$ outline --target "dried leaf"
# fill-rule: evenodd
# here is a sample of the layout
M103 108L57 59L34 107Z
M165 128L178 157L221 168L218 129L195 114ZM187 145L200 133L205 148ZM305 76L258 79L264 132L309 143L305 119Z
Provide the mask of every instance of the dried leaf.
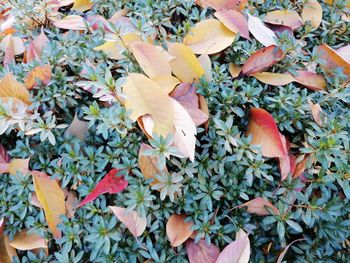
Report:
M223 10L219 10L214 13L215 17L219 19L228 29L237 34L238 32L243 37L249 40L250 40L248 24L247 20L241 13L234 10L230 10L222 9Z
M24 173L28 171L29 161L30 159L28 158L26 159L12 159L9 164L8 169L8 173L9 171L10 175L16 175L17 171Z
M60 215L65 215L65 201L64 194L62 190L56 181L57 180L51 179L46 173L35 171L31 171L32 176L36 194L39 201L44 210L47 223L52 233L55 238L61 238L61 231L57 227L58 224L61 223Z
M196 244L193 240L189 239L186 243L186 249L187 253L190 263L215 263L217 258L220 253L220 251L212 242L209 246L207 243L204 239L202 239L197 243Z
M194 54L191 48L183 44L179 43L172 43L168 42L168 53L176 58L170 61L171 69L175 76L183 82L191 83L197 80L205 74L205 72L196 56Z
M25 57L25 61L28 62L33 61L31 60L39 59L41 56L44 49L47 45L49 43L49 39L46 36L43 29L41 29L41 33L33 39L30 43L26 48Z
M23 84L18 82L12 74L13 73L9 73L4 76L0 83L0 98L15 98L19 100L28 105L31 104L30 100L30 96L28 91Z
M242 74L247 75L251 75L255 73L257 73L271 66L282 59L284 55L281 49L280 49L275 46L271 46L264 48L260 49L251 55L243 66L242 70Z
M306 239L304 238L300 239L295 240L285 247L279 256L276 262L277 263L282 263L284 257L288 250L290 246L294 244L296 242L302 241Z
M349 63L350 63L350 45L346 45L348 46L344 46L336 50L337 53Z
M275 39L276 37L275 33L270 29L266 27L262 21L257 17L253 16L248 13L248 27L251 34L262 44L266 47L272 46L273 45L277 45L277 43Z
M204 69L207 81L210 82L212 81L212 64L210 58L207 54L203 54L198 57L198 59L203 69Z
M68 218L73 218L76 211L76 207L78 206L79 202L79 201L75 192L73 191L69 191L66 189L64 189L65 198L66 202L65 201L66 210L66 214Z
M249 262L250 254L250 242L247 234L241 229L236 233L236 240L231 243L224 248L224 249L219 255L217 259L216 263L247 263Z
M134 42L130 44L130 49L141 68L150 78L152 78L163 75L167 76L171 76L171 70L170 65L167 58L166 51L163 51L155 46L145 42Z
M323 77L319 76L315 73L307 71L302 71L298 70L300 71L296 71L297 74L293 76L298 83L310 89L315 91L326 90L327 83L326 82Z
M172 246L175 247L179 246L183 243L192 235L193 231L191 228L193 224L190 222L185 222L185 220L187 216L185 214L179 215L175 215L174 213L168 220L166 226L166 230L167 236Z
M229 67L229 71L232 77L233 78L237 78L241 72L242 70L242 66L233 64L234 63L230 63Z
M87 28L83 17L76 15L69 15L65 17L64 18L53 23L57 28L71 30L86 30Z
M169 134L173 134L174 129L173 120L173 110L171 102L171 99L165 91L158 86L158 84L145 76L141 74L132 73L128 76L124 85L123 86L123 91L127 97L125 101L125 106L127 110L132 110L131 119L135 122L141 115L150 114L155 123L154 129L153 129L156 134L161 135L165 137Z
M22 54L25 50L24 43L22 39L21 38L10 35L8 35L4 37L0 43L0 49L4 51L5 53L4 64L6 65L12 62L13 61L15 56L18 55Z
M71 123L68 127L66 131L66 133L70 134L77 137L82 141L86 140L85 139L85 134L87 133L88 129L88 122L79 120L77 114L75 114L75 115L72 122Z
M243 10L248 4L248 0L199 0L202 5L211 7L212 8L216 10L225 9L233 9L237 11Z
M223 23L216 19L207 19L201 21L197 23L183 39L183 43L191 48L197 54L212 54L217 53L225 49L230 46L233 42L236 34L225 27Z
M179 79L176 78L176 77L169 75L161 75L163 76L159 76L152 78L151 79L155 82L168 94L180 83Z
M9 245L14 248L20 250L29 250L41 248L47 248L47 240L41 236L36 233L27 231L26 229L19 232L17 232L12 241L10 241Z
M312 116L315 121L319 126L323 126L323 122L320 116L320 114L322 111L322 109L319 104L313 104L311 100L308 100L309 105L312 113Z
M271 213L265 208L267 207L271 210L274 215L278 215L280 214L279 211L272 203L261 197L257 197L257 198L251 200L237 207L240 207L238 208L247 207L247 212L261 216L269 215Z
M323 13L322 6L316 1L318 0L312 0L308 1L304 4L301 16L304 23L308 21L310 21L311 25L316 29L319 27L322 21L322 17Z
M0 163L9 163L10 159L10 158L6 150L3 146L3 145L0 144Z
M146 228L147 223L147 219L139 216L137 212L136 211L132 211L128 212L126 208L119 207L115 206L108 206L111 210L118 218L129 230L135 238L136 238L142 235L142 234Z
M81 202L77 207L77 208L81 207L90 202L94 200L100 195L105 193L114 194L120 192L126 188L129 182L125 180L123 176L117 176L118 170L114 168L113 169L109 171L101 181L97 183L97 184L90 194L87 195Z
M38 79L43 82L44 85L46 85L50 82L51 78L51 69L50 65L47 65L43 66L38 66L36 67L32 70L30 72L25 79L25 85L27 89L31 89L35 87L37 85L36 80Z
M17 257L17 255L16 250L9 245L9 240L8 236L4 234L4 218L1 218L0 221L0 262L3 263L9 263L13 262L12 259L13 257Z
M250 75L253 76L263 83L275 86L281 86L286 85L296 80L288 73L280 73L264 72L260 72L262 73L257 73Z
M72 8L70 9L75 10L81 12L83 12L89 10L93 7L93 3L89 0L74 0L74 4Z
M323 44L317 47L317 52L320 58L321 59L325 61L327 63L323 66L329 70L333 70L339 68L343 69L344 74L348 76L350 79L350 62L349 62L344 58L336 51L327 45Z
M297 12L293 10L278 10L267 13L264 19L265 22L272 24L282 25L287 26L294 30L298 28L303 25L303 22L301 18Z

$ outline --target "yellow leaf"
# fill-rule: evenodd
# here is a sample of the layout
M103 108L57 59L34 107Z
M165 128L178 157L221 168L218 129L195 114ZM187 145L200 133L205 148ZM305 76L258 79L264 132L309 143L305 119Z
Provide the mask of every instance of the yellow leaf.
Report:
M275 86L281 86L286 85L296 80L288 73L280 73L264 72L260 72L262 73L257 73L250 75L253 76L263 83Z
M312 26L316 29L320 26L322 19L323 12L322 7L316 0L314 0L312 1L306 2L303 7L302 14L301 14L303 21L303 22L310 21Z
M167 93L155 82L147 77L141 74L132 73L126 78L126 82L123 86L123 91L127 97L125 101L125 106L127 110L132 110L131 119L135 122L141 115L150 114L155 123L153 131L157 134L165 137L169 134L173 134L174 129L173 122L173 110L171 106L171 100Z
M152 78L163 75L171 75L171 70L170 65L168 61L167 56L165 50L164 52L160 49L155 46L145 42L134 42L130 44L130 49L141 68L150 78Z
M166 226L166 231L168 238L170 242L173 247L176 247L180 245L184 242L192 235L193 231L191 228L193 224L190 222L185 222L186 217L187 216L183 214L181 215L172 215L168 220Z
M47 223L52 233L55 238L61 238L61 231L57 228L57 224L61 223L60 216L65 214L65 200L64 193L56 181L52 179L44 173L36 171L32 171L33 181L35 189L36 194L39 201L44 210Z
M74 10L82 12L89 10L92 8L93 4L90 0L74 0L74 4L72 8L72 10Z
M303 25L303 22L301 18L297 12L293 10L275 10L277 11L273 11L266 14L264 21L271 24L274 24L287 26L294 30Z
M14 77L12 74L13 73L9 73L4 76L0 83L0 98L15 98L23 102L28 105L31 104L30 100L30 96L28 91L23 84L19 83Z
M12 159L9 164L8 169L8 173L9 171L10 175L16 175L17 171L28 171L29 161L31 159L27 158L29 159Z
M11 247L12 247L19 250L30 250L40 248L47 248L47 240L41 236L35 233L30 233L26 230L22 230L22 231L16 233L13 240L9 243Z
M196 56L194 54L191 48L183 44L179 43L170 43L169 41L168 46L168 53L176 58L170 61L171 69L175 76L183 82L191 83L197 80L205 74L205 72Z
M167 94L171 92L175 87L177 85L180 83L179 79L176 78L176 77L169 75L165 75L167 76L161 75L163 76L159 76L152 78L151 79L157 83Z
M230 63L229 67L229 71L232 77L232 78L236 78L238 77L242 70L242 66L236 65L232 63Z
M212 66L210 58L207 54L204 54L200 56L199 55L198 59L202 67L205 71L206 78L209 82L212 81Z
M217 53L225 49L230 46L233 42L235 38L236 34L228 29L223 23L216 19L207 19L197 23L184 38L183 41L184 44L189 46L197 54L212 54Z

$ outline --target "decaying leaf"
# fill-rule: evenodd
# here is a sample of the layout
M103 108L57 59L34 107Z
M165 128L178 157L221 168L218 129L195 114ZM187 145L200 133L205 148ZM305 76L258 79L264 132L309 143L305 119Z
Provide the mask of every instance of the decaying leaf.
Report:
M247 212L254 214L256 214L262 216L271 214L270 212L271 210L274 215L279 215L279 210L270 202L264 198L262 197L257 197L237 207L240 207L238 208L247 207ZM267 209L265 208L269 208L269 210Z
M110 170L100 182L98 182L94 189L84 198L77 207L78 208L83 206L88 203L93 201L94 200L100 195L106 193L115 194L122 191L123 190L127 187L128 183L129 182L124 179L124 176L117 176L118 170L114 168Z
M320 114L322 111L322 109L319 104L313 104L311 100L308 100L309 105L312 113L312 116L314 120L318 125L323 126L323 122L321 118Z
M30 96L28 91L25 86L21 83L18 82L12 74L13 73L9 73L4 76L4 77L0 82L0 98L14 98L19 100L28 105L31 104L30 100Z
M260 72L276 63L281 60L284 56L282 50L277 47L273 45L260 49L251 55L243 66L242 70L242 74L247 75L252 75L252 74Z
M250 40L248 24L247 20L241 13L234 10L221 9L221 10L216 11L214 14L228 29L237 34L238 32L243 37L249 40Z
M301 16L304 23L308 21L310 21L311 25L316 29L319 27L322 21L322 17L323 13L322 6L316 1L318 0L312 0L305 2L303 8Z
M47 248L47 240L38 234L34 232L29 232L28 230L24 229L23 231L17 232L12 241L10 241L9 245L14 248L20 250L30 250L40 248Z
M173 247L177 247L183 243L192 235L193 231L191 228L193 224L190 222L185 222L186 217L185 213L181 215L172 215L168 220L166 226L166 231L168 238L170 242Z
M220 251L212 242L209 246L207 243L204 239L202 239L197 243L195 243L192 239L188 239L186 243L186 249L187 253L190 263L215 263L220 253Z
M128 212L126 208L119 207L115 206L108 206L115 215L129 230L135 238L136 238L142 235L142 234L146 228L147 223L147 219L138 215L137 211L132 211Z
M250 32L260 43L266 47L272 46L273 45L277 45L277 43L275 39L277 37L273 31L265 26L263 22L257 17L253 16L248 13L248 27Z
M217 259L216 263L247 263L249 262L250 254L250 242L247 234L241 229L236 233L236 238L233 242L226 246L222 252L219 255Z
M298 28L303 25L303 22L301 18L297 12L293 10L278 10L267 13L264 19L265 22L272 24L282 25L287 26L294 30Z
M82 12L89 10L93 7L93 3L89 0L74 0L74 4L72 8L72 10L74 10Z
M158 84L145 76L141 74L132 73L128 76L124 85L123 86L123 91L127 97L125 101L125 106L127 110L131 110L132 112L130 116L133 121L136 121L141 115L150 114L155 123L153 132L164 137L165 137L169 134L173 134L174 129L173 120L173 110L171 102L171 99L165 91L160 88Z
M278 258L276 262L277 263L282 263L284 257L291 245L292 246L294 243L299 242L305 240L305 238L301 238L303 239L299 239L295 240L285 247L278 257Z
M168 50L169 54L176 58L170 61L171 69L175 76L183 82L190 83L197 80L205 74L205 72L197 58L190 47L180 43L172 43L168 42Z
M193 52L197 54L212 54L217 53L225 49L230 46L233 42L236 34L225 27L223 23L216 19L207 19L201 21L196 24L184 38L183 41L184 44L192 48Z
M50 82L51 78L51 69L50 65L47 65L43 66L38 66L31 70L25 79L25 85L27 89L31 89L35 87L37 84L37 79L38 79L43 82L44 85L46 85Z
M52 233L55 238L61 238L61 231L57 227L58 224L61 223L60 215L65 215L65 200L63 191L55 180L50 178L48 175L42 172L35 171L31 171L32 176L36 194L39 201L44 210L47 223Z

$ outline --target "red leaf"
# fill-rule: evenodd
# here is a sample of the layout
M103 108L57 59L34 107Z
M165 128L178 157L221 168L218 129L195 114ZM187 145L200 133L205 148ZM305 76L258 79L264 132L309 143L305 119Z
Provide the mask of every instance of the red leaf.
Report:
M247 75L256 73L261 71L271 66L280 60L284 57L284 55L281 49L278 49L275 45L271 45L271 46L266 47L259 50L252 54L248 59L244 65L242 69L242 74Z
M128 183L129 182L125 180L123 176L116 176L116 174L120 171L118 170L114 168L114 169L110 170L106 176L99 182L90 194L85 197L85 199L76 207L78 208L94 200L100 195L106 193L114 194L119 192L123 190L127 187Z
M191 239L189 239L186 243L186 249L190 263L215 263L220 253L220 250L213 244L208 245L206 241L202 238L197 244Z
M10 160L10 158L5 148L0 144L0 163L8 163Z

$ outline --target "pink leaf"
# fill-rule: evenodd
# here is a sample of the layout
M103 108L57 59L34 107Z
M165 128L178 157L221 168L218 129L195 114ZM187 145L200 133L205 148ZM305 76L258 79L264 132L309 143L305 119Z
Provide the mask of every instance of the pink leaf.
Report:
M114 169L110 170L106 176L99 182L90 194L85 197L85 199L76 207L78 208L94 200L100 195L106 193L114 194L119 192L123 190L127 187L128 183L129 182L125 180L123 176L116 176L116 174L120 171L118 170L114 168Z
M29 46L27 46L25 56L26 63L39 58L42 54L43 49L46 47L49 42L49 40L46 36L43 30L44 29L41 29L41 33L30 42Z
M284 257L290 246L294 244L296 242L302 241L305 240L304 237L303 239L299 239L295 240L285 247L279 256L276 262L277 263L281 263Z
M273 214L278 215L279 213L279 211L273 204L262 197L258 197L256 198L251 200L239 206L238 207L238 208L247 207L247 212L254 214L260 215L261 216L270 214L269 210L266 209L266 207L270 208L271 211L272 209Z
M220 253L220 250L213 244L208 245L206 241L202 238L197 244L191 239L189 239L186 243L186 249L190 263L215 263Z
M9 163L10 159L10 158L5 148L0 144L0 163Z
M216 11L214 14L227 28L233 32L237 33L239 32L241 36L249 40L250 40L248 25L247 19L240 13L234 10L223 10Z

